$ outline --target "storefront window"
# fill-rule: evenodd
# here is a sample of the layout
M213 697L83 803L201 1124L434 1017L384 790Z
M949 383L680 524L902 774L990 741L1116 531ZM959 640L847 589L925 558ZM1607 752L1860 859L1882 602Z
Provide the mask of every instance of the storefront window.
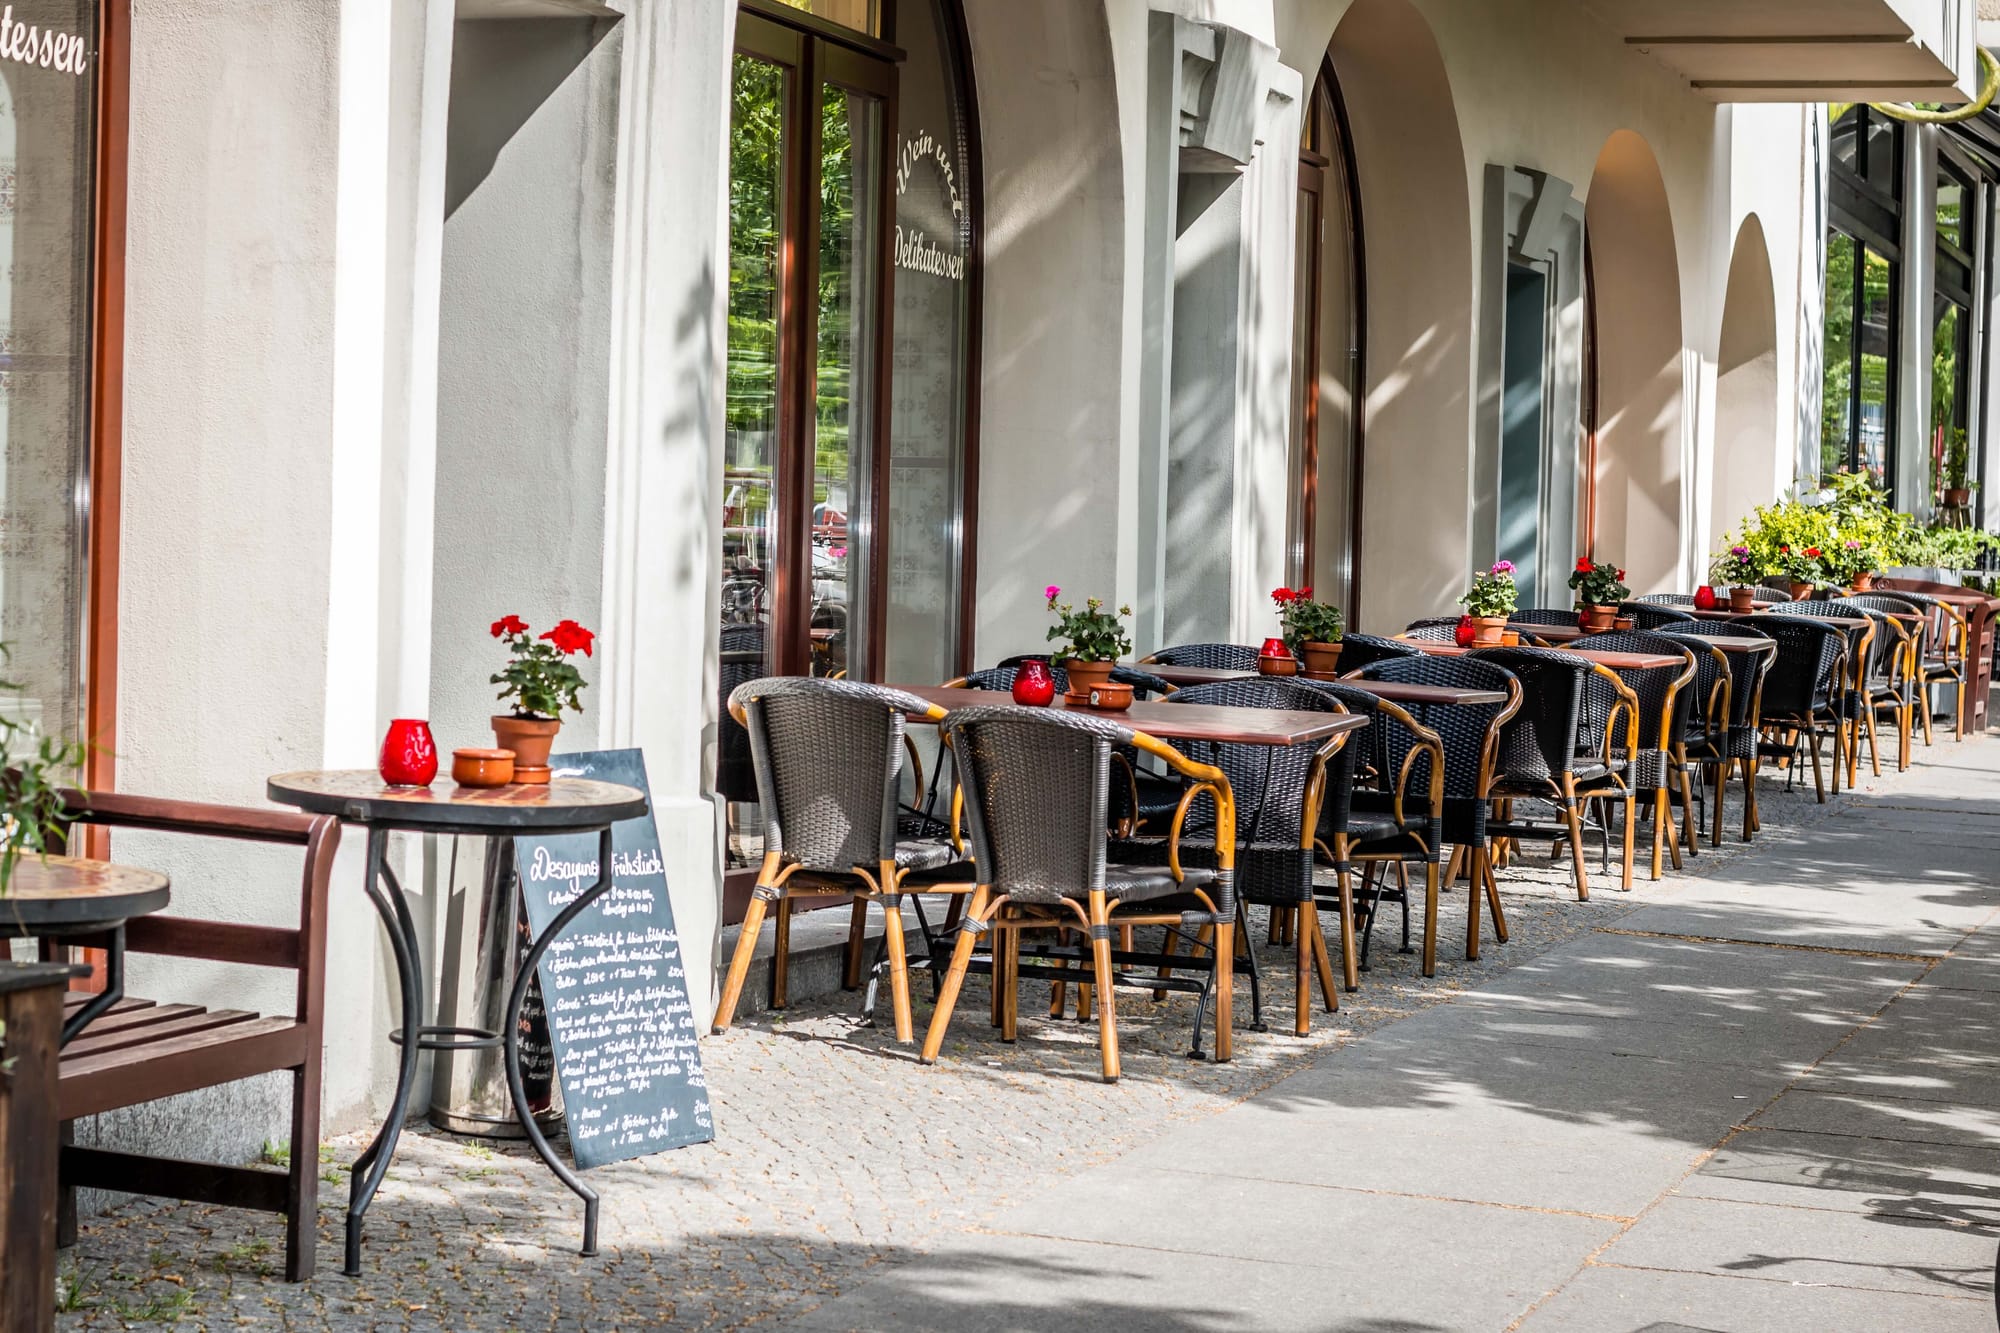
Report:
M0 704L51 735L87 737L83 713L85 594L91 413L92 284L97 64L96 6L83 0L12 0L11 25L37 33L31 58L14 58L15 43L0 43L0 441L0 637L11 650L0 675L23 688L18 701L0 696Z
M971 128L950 19L939 0L904 0L898 7L895 41L908 53L900 75L895 191L893 361L888 530L887 680L902 682L939 682L957 673L961 618L962 526L965 456L971 408L972 367L970 363L974 228Z
M777 0L783 5L871 35L878 35L880 30L880 0Z

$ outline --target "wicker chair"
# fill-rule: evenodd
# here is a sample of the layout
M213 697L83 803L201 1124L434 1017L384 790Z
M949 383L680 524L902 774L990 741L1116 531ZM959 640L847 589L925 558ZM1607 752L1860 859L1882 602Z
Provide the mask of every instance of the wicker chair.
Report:
M1866 615L1856 617L1855 609L1841 604L1829 590L1815 590L1813 596L1789 603L1783 609L1783 614L1802 617L1839 618L1865 622L1847 630L1848 646L1846 669L1833 702L1839 721L1836 736L1838 751L1837 764L1844 763L1850 787L1857 769L1863 718L1873 712L1865 706L1866 674L1872 661L1872 650L1879 636L1874 620Z
M1573 626L1578 625L1578 612L1573 608L1520 608L1508 617L1510 623L1528 625Z
M1824 803L1827 790L1820 764L1820 741L1830 728L1834 749L1834 791L1838 791L1843 721L1839 703L1850 649L1848 636L1838 627L1813 618L1772 613L1757 617L1757 627L1777 642L1777 653L1764 681L1760 720L1765 734L1759 745L1759 758L1770 755L1788 763L1788 779L1796 774L1800 735L1812 761L1817 799Z
M1476 659L1505 668L1521 681L1522 709L1501 728L1492 793L1498 805L1498 817L1489 823L1489 833L1496 838L1568 838L1578 900L1588 900L1589 888L1583 841L1583 810L1589 797L1622 798L1625 805L1624 887L1630 887L1633 796L1624 779L1625 762L1613 750L1631 752L1635 735L1627 734L1624 745L1613 747L1606 738L1589 752L1579 752L1584 699L1593 675L1614 695L1622 691L1628 703L1627 728L1636 728L1637 701L1610 670L1573 652L1529 647L1479 649ZM1516 816L1512 803L1517 800L1547 801L1556 808L1555 824Z
M1920 711L1926 744L1933 744L1933 717L1929 697L1933 686L1942 683L1951 688L1954 701L1952 711L1955 739L1962 741L1965 735L1965 700L1970 637L1968 622L1964 614L1949 603L1927 594L1899 590L1893 594L1916 605L1926 616L1925 632L1919 674L1919 691L1924 703Z
M1498 940L1505 943L1508 933L1497 887L1489 866L1486 827L1500 727L1521 708L1521 684L1505 669L1476 659L1424 656L1379 662L1353 674L1355 679L1502 691L1505 702L1486 704L1431 704L1412 709L1412 716L1442 747L1444 773L1441 783L1435 777L1435 759L1422 732L1389 721L1379 712L1373 754L1386 791L1356 790L1353 809L1364 814L1392 813L1408 823L1423 818L1434 831L1421 843L1411 839L1408 859L1424 859L1427 877L1423 953L1423 975L1435 975L1440 845L1447 841L1471 854L1473 875L1467 925L1467 959L1479 958L1479 895L1484 891Z
M1663 850L1680 869L1680 838L1672 817L1672 789L1678 776L1684 801L1692 802L1682 748L1690 697L1685 688L1695 676L1695 658L1688 645L1663 634L1638 631L1593 634L1574 641L1574 649L1645 654L1675 658L1675 666L1621 669L1615 674L1638 701L1637 743L1624 755L1630 766L1627 779L1634 797L1642 801L1650 791L1654 824L1651 855L1651 878L1658 881L1663 873ZM1585 724L1595 735L1598 729L1611 724L1626 701L1594 683L1585 702Z
M715 792L727 801L747 803L759 799L748 733L730 712L729 700L738 686L764 675L765 628L758 625L724 625L720 632L718 753Z
M1869 593L1849 595L1835 600L1835 605L1850 607L1867 615L1876 625L1865 670L1857 674L1858 691L1873 772L1879 776L1880 769L1875 720L1887 710L1898 734L1898 771L1909 769L1922 670L1923 642L1922 611L1898 595ZM1911 616L1919 617L1915 626L1908 622Z
M1343 636L1339 665L1342 673L1351 673L1379 661L1422 655L1421 651L1397 640L1364 634L1349 633Z
M1711 845L1720 845L1726 783L1732 768L1740 769L1745 786L1742 840L1750 841L1757 827L1757 786L1760 725L1764 680L1777 655L1775 642L1770 651L1726 652L1730 676L1727 709L1729 726L1719 754L1691 744L1688 757L1700 767L1714 769L1714 814L1711 829ZM1745 620L1700 621L1663 632L1670 636L1687 639L1692 647L1701 640L1713 638L1750 638L1770 640L1770 635Z
M1697 604L1693 594L1671 593L1655 593L1641 596L1633 600L1639 603L1673 607L1692 608Z
M1308 1034L1311 971L1328 963L1313 890L1313 833L1318 824L1318 806L1327 788L1326 766L1347 744L1343 734L1316 748L1191 741L1178 746L1191 761L1215 767L1227 775L1235 805L1235 889L1239 903L1265 905L1277 917L1297 915L1291 924L1298 947L1298 1034ZM1185 687L1169 703L1318 712L1343 712L1341 702L1303 679L1252 676ZM1165 861L1171 843L1157 836L1116 841L1111 850L1116 861ZM1189 812L1180 830L1182 836L1213 834L1212 814L1204 807ZM1261 978L1252 964L1253 1031L1263 1031ZM1190 864L1208 864L1201 851L1191 851L1182 858ZM1338 1007L1330 988L1324 992L1329 1011Z
M1118 985L1197 990L1195 1053L1199 1055L1202 1015L1211 996L1215 1003L1215 1057L1226 1061L1232 1053L1231 1002L1237 909L1233 891L1234 804L1228 779L1219 769L1193 762L1165 743L1096 714L985 705L955 710L943 728L961 767L963 800L979 880L960 929L921 1056L924 1064L936 1061L977 942L991 931L1003 1041L1015 1038L1020 976L1058 980L1079 976L1066 963L1086 958L1097 999L1103 1078L1110 1083L1120 1075L1113 991ZM1204 794L1214 805L1213 868L1186 866L1180 860L1177 836L1166 866L1109 865L1106 832L1113 752L1126 747L1154 756L1190 782L1190 803ZM1124 927L1148 925L1198 932L1208 947L1205 958L1139 958L1113 952L1112 939ZM1021 933L1054 928L1083 930L1089 952L1039 948L1023 973ZM1198 964L1206 980L1147 975L1143 981L1114 966L1149 963L1186 969Z
M1259 647L1229 643L1197 643L1171 646L1160 650L1142 659L1140 665L1152 664L1254 672L1258 669Z
M1678 793L1670 789L1670 799L1679 797L1683 815L1682 832L1689 854L1699 854L1700 832L1709 826L1706 806L1707 768L1720 765L1729 745L1734 677L1728 654L1701 636L1677 633L1681 625L1661 631L1662 636L1678 640L1693 657L1694 677L1684 691L1687 697L1681 733L1671 755L1682 777ZM1719 832L1720 808L1719 798L1715 826ZM1699 826L1696 822L1697 806L1701 806Z
M775 904L777 949L772 968L773 1008L784 1006L790 916L795 897L856 895L882 903L897 1040L912 1039L908 970L900 914L902 896L920 884L930 891L969 891L969 872L951 842L897 838L905 714L940 720L944 711L900 691L870 684L801 677L772 677L745 683L730 696L730 712L749 736L765 823L764 857L715 1014L713 1031L726 1031L734 1016L765 914Z
M1668 605L1642 601L1626 601L1619 607L1619 615L1631 617L1635 631L1649 632L1667 629L1693 622L1698 619L1687 611Z
M1408 641L1454 643L1460 617L1426 618L1411 622L1397 637Z

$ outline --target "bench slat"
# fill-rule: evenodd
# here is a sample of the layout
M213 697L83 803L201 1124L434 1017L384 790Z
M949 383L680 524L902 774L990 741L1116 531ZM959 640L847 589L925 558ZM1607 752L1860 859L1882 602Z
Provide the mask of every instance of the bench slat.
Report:
M308 1027L289 1018L258 1018L142 1046L62 1059L59 1074L60 1117L71 1119L269 1072L299 1067L307 1059Z
M300 962L301 935L297 929L154 915L127 922L126 945L128 952L204 959L235 964L296 969Z
M128 996L120 999L106 1012L107 1016L128 1012L135 1009L153 1006L157 1002L147 999ZM86 992L67 992L64 999L64 1005L66 1014L97 998L96 993Z
M145 1005L120 1011L115 1009L93 1020L77 1040L102 1036L110 1033L152 1026L202 1012L203 1006L149 1003Z
M79 1059L105 1052L166 1044L185 1035L242 1023L259 1016L245 1011L211 1011L197 1010L163 1023L136 1028L129 1028L98 1034L94 1025L64 1048L64 1055Z

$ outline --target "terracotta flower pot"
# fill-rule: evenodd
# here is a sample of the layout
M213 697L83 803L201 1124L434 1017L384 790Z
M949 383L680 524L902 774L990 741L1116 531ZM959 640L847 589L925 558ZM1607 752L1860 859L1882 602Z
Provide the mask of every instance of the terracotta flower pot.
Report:
M1806 582L1792 581L1789 586L1790 598L1795 601L1804 600L1808 598L1812 590L1812 584Z
M1618 608L1615 604L1596 604L1586 603L1581 607L1583 618L1583 628L1593 632L1601 632L1610 630L1617 620Z
M1108 682L1116 664L1109 660L1089 660L1066 658L1062 664L1067 675L1069 695L1078 698L1087 698L1090 690Z
M1492 646L1502 646L1505 632L1508 622L1507 617L1474 616L1473 620L1474 630L1474 645L1483 647Z
M1303 659L1303 669L1305 676L1312 679L1333 680L1337 675L1337 664L1342 645L1337 641L1333 642L1307 641L1300 646Z
M1856 576L1851 586L1852 591L1858 593L1869 591L1873 586L1875 576L1872 571L1865 571Z
M514 751L515 760L513 780L517 783L538 785L550 782L549 753L562 724L559 720L521 717L510 715L495 715L490 719L498 747Z
M1746 613L1753 611L1755 606L1755 589L1748 586L1736 586L1731 588L1729 595L1731 612Z
M1970 506L1971 488L1966 488L1945 488L1943 495L1943 502L1946 507L1961 508Z

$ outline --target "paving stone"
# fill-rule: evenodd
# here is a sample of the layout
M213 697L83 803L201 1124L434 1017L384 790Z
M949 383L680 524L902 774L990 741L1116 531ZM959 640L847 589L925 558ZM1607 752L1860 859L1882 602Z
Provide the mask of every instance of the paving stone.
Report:
M1780 1329L1875 1330L1903 1329L1937 1333L1992 1333L1993 1315L1991 1301L1916 1295L1702 1274L1664 1273L1593 1264L1520 1324L1522 1333L1766 1333Z
M1747 1130L1732 1137L1675 1190L1681 1196L1853 1211L1857 1213L1991 1226L2000 1223L2000 1148L1982 1148L1780 1130Z
M1758 1127L1926 1143L1941 1143L1980 1147L2000 1147L2000 1110L1989 1104L1968 1105L1934 1100L1839 1092L1819 1092L1803 1086L1786 1094L1754 1119Z

